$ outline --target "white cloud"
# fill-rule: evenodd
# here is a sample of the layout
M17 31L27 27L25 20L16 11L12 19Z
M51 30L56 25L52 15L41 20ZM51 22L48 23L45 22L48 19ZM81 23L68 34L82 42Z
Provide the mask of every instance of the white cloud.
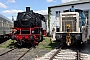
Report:
M48 10L41 10L37 11L34 12L45 15L48 14Z
M47 2L56 2L56 0L47 0Z
M17 13L17 11L20 12L22 12L22 10L11 10L13 11L9 10L5 10L7 11L2 11L4 12L2 13L13 14ZM48 14L48 10L38 10L40 11L35 11L33 12L38 13L44 15ZM11 19L9 20L12 20L12 16L7 18ZM16 20L16 16L14 16L14 20Z
M19 12L24 12L21 10L4 10L6 11L2 11L2 13L7 14L17 14Z
M72 1L79 1L77 0L62 0L62 3L64 3Z
M7 6L0 2L0 8L7 8Z
M8 4L10 2L11 3L15 3L15 0L8 0Z
M21 10L6 10L1 12L4 14L11 14L12 16L10 17L11 16L7 17L12 21L12 17L13 15L14 17L14 20L16 20L16 16L18 12L24 12ZM38 13L44 15L48 14L48 10L38 10L40 11L35 11L33 12Z

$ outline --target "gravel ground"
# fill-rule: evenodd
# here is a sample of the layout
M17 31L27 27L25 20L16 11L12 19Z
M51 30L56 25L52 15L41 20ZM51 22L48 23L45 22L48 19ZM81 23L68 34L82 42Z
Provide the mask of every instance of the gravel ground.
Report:
M80 55L81 53L81 59L86 60L90 60L90 43L86 43L88 44L84 44L82 47ZM51 53L57 51L54 49L52 50L46 54L41 57L32 59L35 60L48 60L49 57L51 57L49 56L53 54Z
M56 49L50 50L50 49L44 49L46 45L47 46L48 45L47 42L44 41L43 42L41 42L42 45L40 45L39 47L38 46L36 46L37 47L28 52L24 57L21 58L21 60L45 60L43 58L46 58L51 55L49 55L51 52L55 52L56 51ZM83 48L82 52L81 52L84 55L84 54L87 54L89 58L90 57L90 43L85 44L85 46ZM8 48L0 48L0 54L6 51L9 50ZM14 54L10 53L11 55L9 57L13 58L13 59L10 60L15 60L12 55L14 55ZM17 57L19 54L16 52L17 53L15 57ZM19 49L23 51L23 49ZM38 56L38 58L35 57ZM44 48L42 48L44 46ZM42 46L42 45L44 45ZM84 59L85 60L85 58ZM0 59L0 60L2 60ZM50 52L51 51L51 52ZM10 58L9 58L10 59ZM5 59L4 60L5 60Z
M19 58L24 52L28 50L29 49L22 48L24 49L16 49L10 52L9 52L6 54L2 56L0 56L0 60L17 60L17 58Z
M36 54L38 57L41 57L47 53L50 52L51 49L54 47L50 47L50 45L49 44L51 43L47 40L46 41L44 40L44 41L42 41L41 43L40 42L38 46L36 46L36 48L34 48L31 50L24 57L21 58L21 60L33 60L33 58L35 58L36 57ZM0 56L0 60L6 60L8 58L8 60L15 60L16 59L16 57L19 57L20 54L21 52L20 53L18 52L19 50L22 50L23 51L23 48L19 49L17 51L13 51L7 54L7 55L5 55L3 57L6 57L6 58L3 58ZM9 42L9 44L7 43L7 41L5 43L1 44L1 48L0 48L0 54L4 53L5 52L9 50L9 48L7 47L11 43ZM6 44L6 45L3 45ZM49 39L49 38L48 38ZM48 45L49 45L49 46ZM47 47L48 46L48 47ZM49 47L50 47L50 48Z
M11 49L5 48L0 48L0 54L1 54L10 50Z
M51 51L50 50L40 49L36 48L34 49L33 49L24 56L21 60L33 60L33 59L37 57L35 56L41 57L47 53Z
M90 43L87 43L87 45L86 43L84 47L83 45L83 49L81 51L81 55L83 60L90 60Z
M31 59L34 60L47 60L51 57L53 53L57 51L58 50L54 49L52 50L41 57Z
M39 57L40 57L49 52L50 50L41 49L40 47L40 49L36 48L33 48L32 50L28 52L25 56L20 59L23 60L34 60L32 59L36 57L37 54L38 56ZM0 60L6 60L8 57L8 60L15 60L17 56L18 58L20 54L22 55L22 51L27 50L23 48L24 49L18 49L8 53L8 54L5 55L0 57ZM0 54L1 54L9 50L11 49L6 48L8 49L4 48L0 48ZM21 52L19 52L20 50ZM24 53L24 52L23 51L23 53Z

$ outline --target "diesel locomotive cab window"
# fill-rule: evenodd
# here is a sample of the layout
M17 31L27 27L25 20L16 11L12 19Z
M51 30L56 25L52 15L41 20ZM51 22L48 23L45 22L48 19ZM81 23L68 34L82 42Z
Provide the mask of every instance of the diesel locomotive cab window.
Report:
M62 31L66 31L66 25L69 24L70 24L71 27L69 28L73 31L76 31L76 20L77 22L76 17L63 17L62 20Z

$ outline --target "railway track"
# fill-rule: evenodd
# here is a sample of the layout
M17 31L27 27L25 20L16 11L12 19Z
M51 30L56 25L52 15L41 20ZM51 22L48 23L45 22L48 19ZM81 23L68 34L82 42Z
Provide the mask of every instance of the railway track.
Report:
M69 49L62 49L62 47L60 47L50 58L49 60L81 60L80 50L74 50L76 51Z
M81 53L81 51L80 50L76 50L66 49L60 49L62 48L59 49L48 59L47 60L90 60L90 59L88 59L88 55L86 53L86 55Z
M32 48L31 48L28 50L20 56L17 60L20 60L23 56L29 52Z
M2 56L14 50L16 48L13 48L1 54L0 55L1 56Z
M80 50L76 48L71 47L69 48L66 47L66 48L62 46L58 49L55 49L50 52L46 54L42 57L35 59L36 60L90 60L89 56L90 58L90 55L88 54L85 53L87 52L81 52L85 50ZM63 48L62 49L62 47L63 47Z
M81 60L81 59L80 51L79 50L75 51L77 52L76 60Z
M21 58L25 56L31 49L32 51L32 48L26 49L18 49L14 48L12 49L11 49L1 54L0 55L0 60L21 60Z

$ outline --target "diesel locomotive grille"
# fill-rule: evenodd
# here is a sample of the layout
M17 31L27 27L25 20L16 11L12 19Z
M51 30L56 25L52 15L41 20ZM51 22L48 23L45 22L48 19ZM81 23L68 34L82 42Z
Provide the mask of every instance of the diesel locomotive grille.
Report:
M76 17L62 17L62 30L63 32L67 30L66 25L69 24L70 24L70 28L72 31L72 32L76 31Z

